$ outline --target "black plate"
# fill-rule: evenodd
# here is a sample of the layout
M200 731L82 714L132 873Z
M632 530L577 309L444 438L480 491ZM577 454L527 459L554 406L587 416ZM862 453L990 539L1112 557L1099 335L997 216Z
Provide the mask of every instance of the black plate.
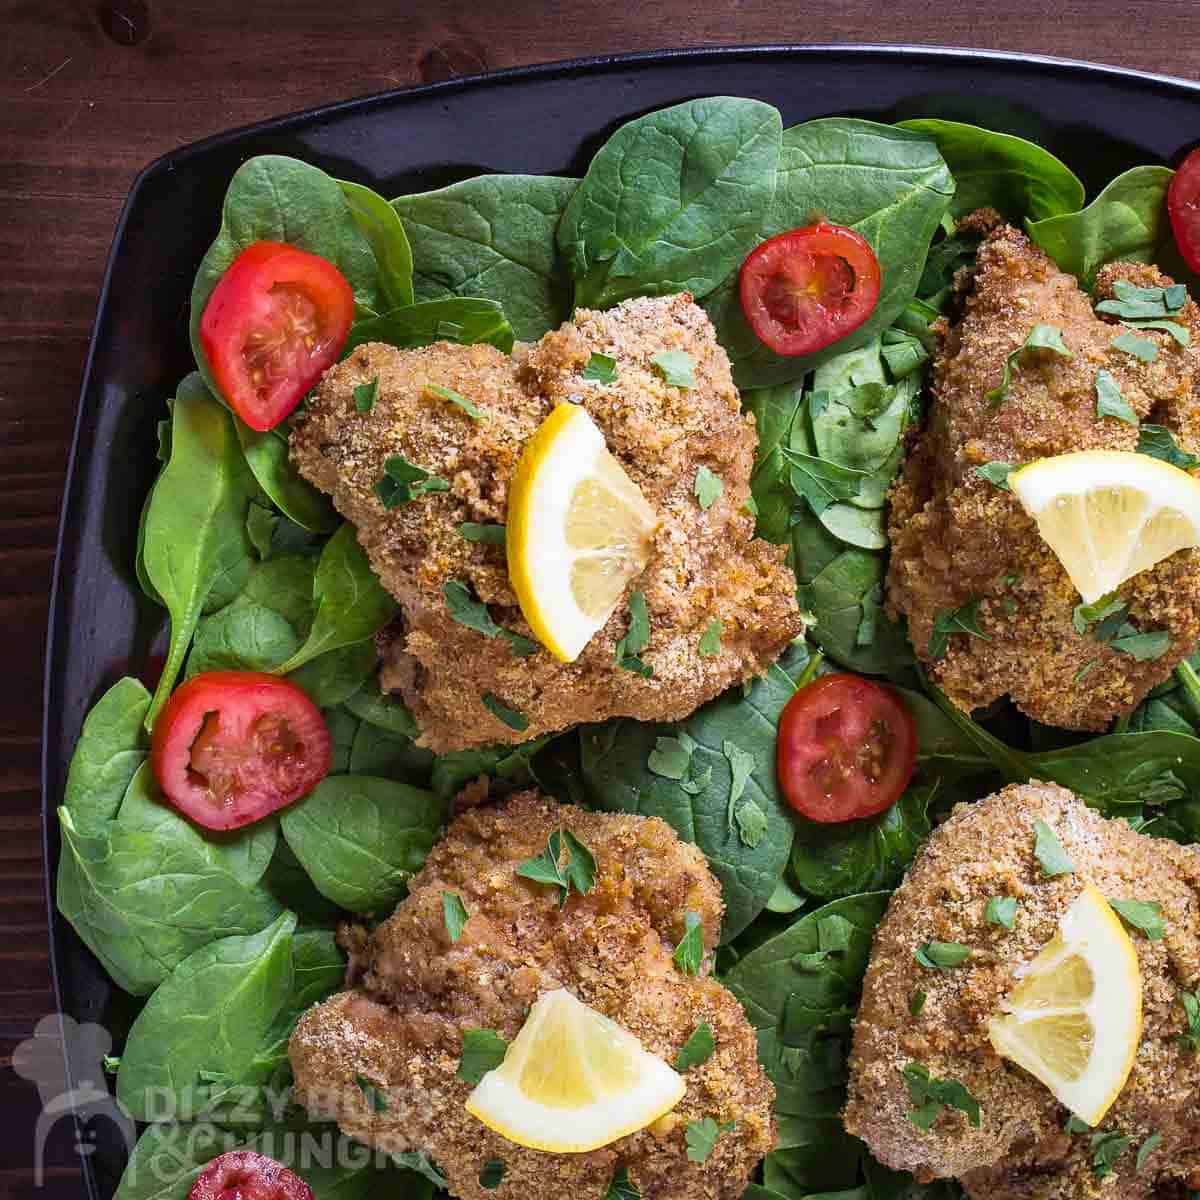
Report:
M260 152L296 155L390 196L431 188L483 172L582 174L592 154L617 123L648 110L708 93L758 97L779 107L786 125L824 115L856 114L888 119L925 115L961 118L1036 139L1063 158L1083 179L1090 195L1119 171L1141 163L1173 160L1200 123L1200 86L1178 80L1060 60L921 48L803 46L668 52L528 68L379 95L284 117L208 139L158 159L138 176L120 216L99 304L83 386L63 509L50 620L45 693L43 784L53 966L60 1009L80 1021L99 1021L119 1035L133 1011L53 906L53 876L60 850L54 809L62 795L67 765L83 716L95 697L119 675L141 668L158 619L138 593L132 570L139 511L155 469L155 425L176 382L192 368L187 329L191 276L217 229L224 188L241 161ZM89 1197L110 1197L124 1157L114 1130L80 1128L81 1144L97 1143L84 1171ZM86 1063L68 1062L72 1078L79 1082Z

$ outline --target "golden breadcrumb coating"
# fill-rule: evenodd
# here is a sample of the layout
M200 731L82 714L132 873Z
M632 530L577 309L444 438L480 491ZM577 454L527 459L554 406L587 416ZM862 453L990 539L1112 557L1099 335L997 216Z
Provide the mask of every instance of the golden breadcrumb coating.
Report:
M473 808L456 819L430 855L395 914L371 933L354 932L351 973L359 985L307 1011L289 1044L298 1098L315 1115L335 1118L350 1137L388 1151L424 1150L446 1175L451 1192L468 1200L601 1200L619 1164L646 1200L739 1200L753 1168L776 1141L772 1113L774 1089L757 1061L755 1034L737 1000L707 973L723 914L719 888L698 848L682 842L661 819L590 812L524 792L502 806ZM490 1130L463 1108L472 1086L456 1076L465 1028L491 1028L512 1041L538 996L563 987L637 1036L645 1049L670 1062L701 1021L710 1024L717 1048L707 1061L684 1072L687 1090L679 1105L648 1128L587 1154L556 1154L522 1148ZM558 889L516 876L515 867L544 850L551 830L567 828L589 848L598 863L594 889L582 896L573 891L560 909ZM700 977L685 975L671 960L689 909L702 918L707 962ZM702 1164L687 1159L686 1123L706 1118L733 1123ZM459 894L469 916L457 943L447 935L442 892ZM497 1189L485 1190L478 1181L480 1168L492 1158L503 1162L506 1171ZM354 1080L362 1076L386 1098L387 1110L377 1113Z
M489 346L436 345L408 352L377 344L361 346L324 376L313 402L291 432L292 455L303 476L331 495L339 511L356 525L375 572L401 603L405 637L389 639L383 685L401 691L422 729L422 743L440 752L479 744L522 741L544 732L616 716L665 721L680 719L732 684L762 673L801 630L793 575L783 560L784 550L753 537L754 519L744 510L757 442L752 417L742 415L728 360L705 313L685 295L628 301L607 312L578 311L575 320L508 357ZM574 663L560 664L545 650L517 659L504 637L487 638L450 618L442 588L452 578L469 585L501 627L531 637L509 583L503 546L466 541L456 529L461 522L504 523L508 484L525 441L558 402L582 403L660 518L649 566L631 586L645 592L652 634L640 658L654 669L651 679L617 666L614 647L629 625L624 602ZM386 457L398 454L449 481L450 489L387 511L374 493ZM695 362L695 387L669 386L650 360L667 349L686 351ZM724 493L705 511L696 500L695 480L701 464L721 477ZM618 377L611 385L582 378L593 351L616 358ZM480 702L486 691L526 716L529 727L515 732ZM352 389L378 377L378 398L368 413L357 412ZM478 420L432 390L430 384L457 391L485 411ZM701 657L698 641L715 618L721 622L720 653Z
M1177 1041L1187 1025L1179 994L1200 984L1200 849L1135 833L1124 820L1105 820L1056 784L1016 785L975 804L960 805L923 847L877 930L854 1033L846 1127L864 1139L880 1162L924 1177L959 1176L974 1200L1081 1200L1082 1196L1135 1197L1165 1194L1172 1183L1200 1178L1200 1057ZM987 1037L986 1024L1016 983L1016 972L1049 942L1086 880L1111 900L1134 899L1161 904L1167 936L1156 943L1133 931L1143 984L1144 1028L1131 1076L1098 1131L1122 1133L1134 1141L1103 1185L1093 1174L1090 1132L1071 1135L1063 1131L1068 1114L1037 1079L996 1055ZM947 1108L927 1133L905 1119L913 1106L900 1071L909 1062L923 1063L934 1077L961 1082L981 1104L981 1127L974 1130L959 1111ZM1046 880L1034 852L1034 821L1041 818L1054 830L1075 871ZM931 940L963 943L973 951L966 963L949 971L926 970L914 960L915 948ZM1012 931L983 919L988 900L994 896L1017 898L1016 924ZM1136 1171L1135 1150L1157 1131L1162 1146ZM924 1007L913 1017L909 1004L916 991L926 992Z
M1200 360L1162 331L1137 330L1159 348L1151 365L1110 345L1121 328L1095 315L1090 298L1021 234L1006 225L991 232L980 248L973 290L959 325L945 329L933 376L934 400L925 431L912 449L891 495L888 612L906 617L915 651L953 702L967 712L1009 694L1021 710L1042 723L1096 731L1130 710L1193 649L1200 634L1200 551L1182 551L1120 587L1132 624L1141 631L1165 629L1172 635L1169 651L1157 660L1140 662L1074 630L1071 614L1081 600L1060 563L1014 497L976 474L974 469L993 460L1017 465L1047 456L1088 449L1136 450L1138 431L1114 417L1097 417L1096 374L1101 369L1111 372L1138 418L1167 425L1185 450L1200 452ZM1068 359L1047 351L1029 352L1014 371L1006 402L993 408L984 393L1000 384L1006 358L1040 322L1058 327L1074 357ZM979 599L978 626L988 639L953 635L944 658L932 662L928 646L936 617L974 600ZM1109 295L1116 278L1163 286L1172 282L1151 267L1117 263L1099 272L1098 297ZM1190 299L1178 319L1200 340L1200 310Z

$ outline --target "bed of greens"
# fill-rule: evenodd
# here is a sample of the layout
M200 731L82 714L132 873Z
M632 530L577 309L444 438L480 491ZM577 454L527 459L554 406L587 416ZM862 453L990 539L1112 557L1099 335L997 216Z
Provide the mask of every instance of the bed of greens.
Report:
M263 1101L288 1085L287 1037L300 1011L340 988L344 964L332 930L345 915L386 916L439 834L457 790L483 773L498 795L531 784L576 804L660 816L707 854L728 906L715 968L759 1028L761 1057L778 1090L779 1147L766 1158L751 1200L843 1193L845 1200L881 1200L928 1189L881 1167L840 1126L847 1038L874 926L921 841L952 804L1029 777L1059 781L1102 811L1162 837L1200 841L1200 663L1185 664L1110 735L1086 739L1037 726L1006 709L977 724L922 681L905 636L881 611L887 545L883 508L906 428L922 419L931 322L944 308L955 271L971 262L978 236L955 231L954 218L985 204L998 208L1086 285L1106 260L1170 261L1164 197L1173 172L1157 164L1125 171L1088 204L1078 178L1049 152L1013 136L931 118L893 126L836 116L783 129L778 111L757 101L709 97L650 114L620 127L600 149L583 179L491 174L393 201L292 158L253 158L236 173L191 296L196 367L164 405L158 432L160 469L143 511L135 566L142 590L163 608L170 632L165 665L153 693L132 677L113 683L86 717L62 802L58 907L118 986L142 1005L114 1062L117 1096L146 1127L117 1195L122 1200L183 1200L202 1165L218 1151L309 1128L296 1108ZM404 704L378 689L373 636L397 614L349 527L289 464L285 433L252 431L219 402L196 328L206 300L238 251L260 238L288 243L332 260L352 284L356 313L347 349L369 340L412 348L441 338L509 347L558 326L576 306L604 307L630 296L690 291L710 314L760 435L753 487L760 536L789 546L809 633L752 685L731 690L673 726L619 720L524 744L432 756ZM199 829L162 801L147 760L147 730L179 681L211 668L274 671L299 682L323 712L334 740L334 768L311 794L280 813L227 835ZM774 726L796 685L834 667L885 677L900 689L919 725L919 770L903 798L878 818L827 827L805 822L783 804L775 784ZM737 266L763 238L809 223L815 213L861 232L880 259L884 284L873 316L845 340L805 358L780 358L755 339L737 303ZM398 1195L426 1198L445 1181L426 1158L348 1155L327 1167L300 1169L319 1200L377 1194L386 1170ZM1163 431L1143 431L1143 450L1180 455Z

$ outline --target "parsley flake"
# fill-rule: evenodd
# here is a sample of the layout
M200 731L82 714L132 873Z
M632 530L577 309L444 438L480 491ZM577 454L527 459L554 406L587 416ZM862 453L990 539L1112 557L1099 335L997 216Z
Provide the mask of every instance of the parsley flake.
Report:
M936 661L944 657L949 647L950 636L954 634L964 634L990 642L992 638L981 631L978 625L978 610L981 602L977 597L969 600L957 609L944 611L936 616L929 640L928 651L930 657Z
M933 1078L925 1064L910 1062L901 1071L914 1107L907 1115L910 1122L922 1129L929 1130L945 1108L954 1108L964 1113L972 1127L979 1128L981 1124L981 1111L978 1102L962 1084L955 1080Z
M701 1065L709 1059L715 1050L715 1039L711 1027L705 1022L701 1022L689 1037L678 1053L673 1064L676 1071L683 1072L694 1066Z
M711 1117L706 1117L701 1120L690 1120L686 1126L685 1139L687 1150L687 1158L691 1161L699 1163L706 1161L721 1134L732 1130L736 1126L734 1121L719 1124Z
M695 361L689 353L679 350L666 350L652 356L651 362L656 371L668 385L690 390L697 385L694 372Z
M507 1041L495 1030L484 1028L469 1028L463 1032L461 1056L457 1076L472 1085L478 1084L484 1076L503 1062L508 1046Z
M914 1018L921 1014L925 1007L927 999L927 994L922 990L916 990L912 995L909 1006L910 1013Z
M377 400L379 387L379 379L377 375L368 383L359 384L353 387L352 395L357 412L366 413L372 410Z
M466 908L458 894L444 889L442 894L444 918L446 929L451 941L457 943L469 918Z
M1141 425L1137 447L1137 452L1157 458L1185 470L1193 470L1200 466L1200 458L1180 450L1171 431L1164 426L1152 424Z
M673 961L686 974L694 976L698 975L703 961L704 951L702 922L698 913L688 910L685 915L685 931L673 953Z
M1049 351L1068 359L1074 355L1064 343L1061 329L1047 324L1036 324L1021 345L1007 356L1005 360L1001 382L998 386L986 392L985 397L991 407L998 408L1007 400L1013 372L1020 367L1027 353L1033 351Z
M1179 995L1180 1002L1184 1010L1187 1027L1185 1031L1178 1036L1179 1043L1194 1053L1200 1050L1200 990L1190 993L1181 989Z
M458 392L438 384L426 384L425 391L436 397L450 402L460 408L470 417L475 420L479 420L485 415L484 411Z
M1131 355L1145 363L1153 363L1157 357L1158 349L1156 343L1149 339L1141 337L1131 331L1127 330L1113 339L1110 344L1114 349Z
M595 885L596 860L588 848L568 829L552 831L548 837L547 848L539 855L525 861L516 868L516 875L544 884L561 888L559 903L563 908L572 887L580 895L588 894ZM563 861L564 846L567 858Z
M630 1181L626 1165L619 1165L614 1173L604 1200L641 1200L641 1195L635 1185Z
M1125 398L1115 377L1106 370L1099 370L1095 378L1095 386L1097 398L1097 418L1112 417L1135 427L1139 426L1139 417Z
M388 1111L388 1102L386 1096L369 1080L361 1075L355 1075L354 1080L372 1112L381 1113Z
M375 494L385 509L391 510L404 505L423 495L434 492L447 492L451 486L448 481L407 460L403 455L392 455L385 459L383 476L375 484Z
M694 494L702 510L707 510L722 496L724 489L724 485L721 477L702 464L697 470L694 486Z
M464 539L470 542L504 546L506 542L506 528L505 524L464 522L458 525L457 530Z
M1135 1162L1135 1169L1140 1172L1148 1159L1159 1147L1162 1141L1162 1134L1155 1130L1147 1138L1138 1149Z
M1102 1179L1112 1174L1114 1164L1133 1142L1133 1138L1114 1132L1094 1133L1091 1138L1092 1162L1093 1173L1097 1178Z
M492 1190L499 1186L506 1173L506 1165L499 1159L489 1159L484 1164L479 1173L478 1180L481 1187L487 1190Z
M721 647L722 621L715 617L706 628L699 640L696 652L702 657L713 657L719 655Z
M988 900L984 913L984 919L989 923L1004 927L1009 930L1014 929L1018 903L1017 899L1013 897L993 897Z
M527 730L529 725L529 719L521 711L508 706L491 692L485 692L481 697L482 704L500 721L509 728L517 732L523 732Z
M582 377L585 381L611 384L618 379L617 360L613 357L593 351L582 373Z
M1011 490L1008 481L1010 474L1017 469L1016 465L998 461L992 461L975 468L975 474L989 482L999 489L1006 492Z
M1140 932L1150 941L1160 941L1165 937L1166 927L1161 904L1131 899L1127 900L1110 900L1110 905L1126 925Z
M1036 834L1034 853L1040 864L1044 878L1051 878L1075 872L1072 862L1053 829L1043 819L1038 819L1033 823Z
M443 585L443 594L449 614L453 620L489 638L494 638L499 634L501 628L491 617L486 606L482 602L475 600L467 586L460 581L451 579Z
M618 666L647 678L653 676L653 669L640 658L640 653L650 641L650 626L645 595L641 590L635 590L630 594L628 606L630 616L628 629L623 637L618 640L615 649L615 656Z
M965 962L971 955L971 947L955 942L934 941L925 942L914 951L915 960L925 968L947 972Z

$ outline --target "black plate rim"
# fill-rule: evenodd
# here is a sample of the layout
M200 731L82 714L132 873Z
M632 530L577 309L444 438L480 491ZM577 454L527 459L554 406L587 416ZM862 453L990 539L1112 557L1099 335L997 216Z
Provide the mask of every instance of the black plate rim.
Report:
M127 224L145 184L156 175L214 147L331 116L372 111L407 98L473 90L582 73L652 67L669 63L696 63L784 56L817 59L839 56L895 62L953 63L976 62L991 68L1041 68L1050 73L1136 84L1151 92L1172 92L1200 100L1200 82L1176 76L1065 57L1009 51L916 43L766 43L680 47L579 57L483 72L430 83L368 93L340 101L307 107L236 127L186 144L152 159L136 174L117 218L101 282L82 377L63 486L48 607L42 682L41 752L39 762L42 811L43 893L48 916L49 958L53 991L60 1017L64 1011L59 950L62 922L55 903L55 871L59 849L51 816L58 797L50 797L50 706L54 681L61 668L56 648L63 562L80 465L78 459L83 427L92 407L90 401L100 331L108 306L115 266ZM94 1174L81 1159L83 1192L91 1200L99 1200ZM72 1086L70 1055L66 1055L67 1083Z

